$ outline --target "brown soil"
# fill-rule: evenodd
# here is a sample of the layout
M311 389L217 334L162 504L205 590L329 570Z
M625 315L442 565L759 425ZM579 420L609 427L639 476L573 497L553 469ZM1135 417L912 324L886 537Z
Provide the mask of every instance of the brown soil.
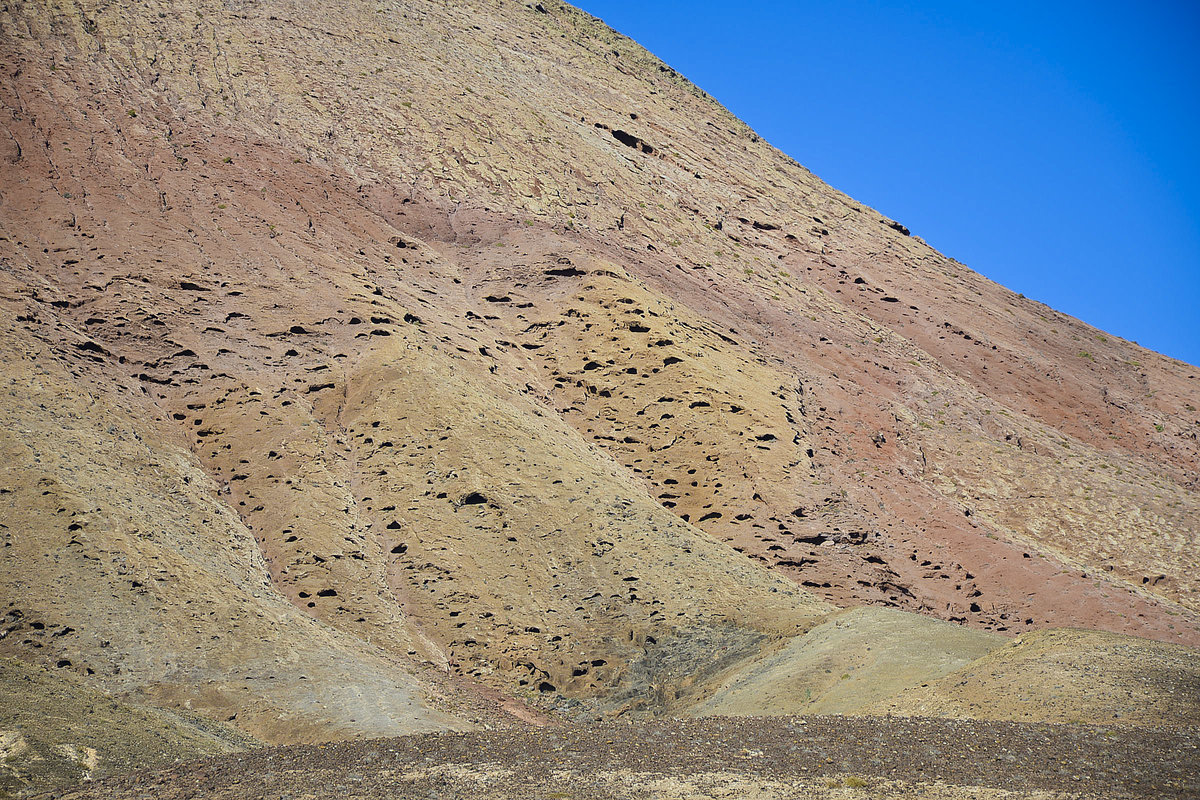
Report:
M260 743L235 729L192 714L173 714L156 708L116 701L88 686L85 681L63 670L47 671L9 659L0 659L0 798L19 796L36 790L198 758L204 755L242 750Z
M93 786L50 795L61 800L156 798L160 800L306 797L389 798L474 797L495 800L725 796L753 798L810 797L1105 797L1188 798L1200 792L1200 739L1194 729L1130 732L1096 727L873 717L851 718L817 716L659 721L488 733L447 734L266 750L208 759L167 770L102 781Z

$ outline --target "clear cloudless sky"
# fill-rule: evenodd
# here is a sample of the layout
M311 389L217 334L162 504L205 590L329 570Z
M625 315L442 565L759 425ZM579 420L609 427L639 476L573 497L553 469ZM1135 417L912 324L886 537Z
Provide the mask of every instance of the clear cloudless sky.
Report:
M921 3L892 0L686 0L575 0L577 5L642 44L721 102L765 138L834 187L902 222L937 249L1011 289L1155 350L1200 366L1200 0L990 2L935 0Z

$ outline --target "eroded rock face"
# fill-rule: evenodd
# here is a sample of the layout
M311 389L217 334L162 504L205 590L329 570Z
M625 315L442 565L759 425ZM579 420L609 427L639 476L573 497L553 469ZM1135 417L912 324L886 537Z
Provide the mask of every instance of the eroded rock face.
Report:
M589 713L651 712L702 698L721 668L810 629L839 604L885 605L1003 633L1070 624L1197 644L1197 370L1113 338L992 284L816 179L631 42L568 6L310 3L23 3L0 9L5 135L0 138L0 339L5 385L0 492L5 630L0 652L82 673L107 690L198 710L274 742L525 721L567 706ZM709 663L683 644L693 633L715 654Z

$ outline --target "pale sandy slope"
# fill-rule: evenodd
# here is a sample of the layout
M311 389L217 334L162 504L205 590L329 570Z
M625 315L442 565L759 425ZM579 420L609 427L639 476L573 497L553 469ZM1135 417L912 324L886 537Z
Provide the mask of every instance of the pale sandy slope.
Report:
M951 674L865 705L863 712L1001 720L1087 723L1099 725L1170 726L1194 729L1200 724L1200 660L1193 649L1102 632L1065 629L1028 633Z
M734 673L705 700L688 709L691 714L748 715L814 713L854 713L901 691L951 674L1002 645L1006 640L1001 636L899 611L874 608L858 608L837 614L804 636L793 639Z
M120 702L90 687L85 681L61 670L48 671L11 659L0 658L0 797L14 796L29 789L44 789L210 755L244 749L259 743L232 728L192 715L182 716L151 707Z

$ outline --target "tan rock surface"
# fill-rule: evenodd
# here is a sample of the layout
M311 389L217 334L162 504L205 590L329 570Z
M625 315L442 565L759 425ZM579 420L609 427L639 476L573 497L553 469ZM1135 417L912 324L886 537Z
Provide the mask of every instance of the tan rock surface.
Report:
M1001 636L890 609L860 608L844 612L754 662L743 665L724 684L714 688L708 698L689 709L691 714L739 716L801 714L845 714L861 712L910 688L920 686L952 674L1001 647L1007 640Z
M460 727L458 719L427 707L416 681L387 656L306 616L273 588L261 552L236 514L218 500L218 488L188 451L158 438L153 426L143 424L146 404L118 383L110 389L117 399L81 391L63 360L30 334L6 320L0 330L0 350L5 354L7 424L0 434L0 506L5 528L4 569L0 571L0 594L7 599L0 651L88 676L103 688L230 721L258 738L283 742Z
M1029 633L943 677L899 692L896 696L865 705L864 712L981 719L1196 729L1200 722L1196 699L1200 694L1200 667L1194 649L1102 632L1065 629Z

